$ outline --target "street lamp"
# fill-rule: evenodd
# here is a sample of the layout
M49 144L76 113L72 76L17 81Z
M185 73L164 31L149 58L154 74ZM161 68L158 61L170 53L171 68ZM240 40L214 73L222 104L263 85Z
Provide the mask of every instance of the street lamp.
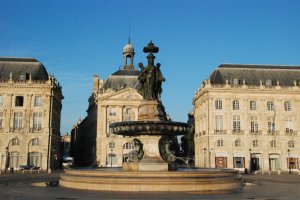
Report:
M206 168L206 148L204 146L203 150L204 164L204 168Z
M252 167L251 166L251 157L252 157L251 153L252 149L250 147L249 152L249 156L250 154L249 159L249 172L251 173L252 168L251 170Z
M111 163L111 169L112 167L112 161L113 153L113 149L111 149L111 155L110 153Z
M290 160L290 149L286 150L288 151L288 164L289 172L291 175L291 171Z

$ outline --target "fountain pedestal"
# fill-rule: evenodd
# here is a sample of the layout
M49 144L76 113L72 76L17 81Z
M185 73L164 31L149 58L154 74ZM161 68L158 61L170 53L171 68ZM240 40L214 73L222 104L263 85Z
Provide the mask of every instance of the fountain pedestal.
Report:
M142 143L143 143L144 147L144 158L139 162L127 162L123 163L123 170L126 171L168 171L168 163L167 163L161 158L159 150L159 146L158 146L161 136L157 136L153 135L155 136L140 136L139 138Z

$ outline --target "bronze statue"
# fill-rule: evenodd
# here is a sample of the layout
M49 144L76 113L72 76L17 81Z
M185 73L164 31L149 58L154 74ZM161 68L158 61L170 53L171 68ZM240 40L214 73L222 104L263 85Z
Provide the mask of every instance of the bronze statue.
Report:
M142 95L145 100L153 100L160 101L161 99L162 88L162 84L165 80L165 79L162 74L160 68L161 64L157 62L157 66L154 65L154 61L155 57L152 53L157 53L159 50L157 46L156 48L152 42L150 42L146 48L145 46L143 51L146 53L149 53L147 57L148 61L148 66L144 67L142 63L139 63L139 67L141 70L141 72L138 78L139 82L138 88L138 92Z

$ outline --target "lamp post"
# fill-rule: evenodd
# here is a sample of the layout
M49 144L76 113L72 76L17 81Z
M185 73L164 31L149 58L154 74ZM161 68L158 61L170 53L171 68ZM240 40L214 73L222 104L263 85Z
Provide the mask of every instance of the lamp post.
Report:
M250 174L252 169L250 168L252 168L251 165L251 156L252 158L251 151L252 151L250 147L249 152L249 170Z
M111 158L111 169L112 167L112 161L113 153L113 149L111 149L110 160Z
M286 150L288 151L288 164L289 172L291 175L291 171L290 160L290 149Z
M204 146L203 150L204 164L204 168L206 168L206 148Z

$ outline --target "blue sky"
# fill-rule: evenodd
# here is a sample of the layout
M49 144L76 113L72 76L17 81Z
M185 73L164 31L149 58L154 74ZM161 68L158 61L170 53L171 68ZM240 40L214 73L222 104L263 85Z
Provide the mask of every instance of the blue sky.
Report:
M88 98L92 90L92 76L97 73L100 78L105 79L123 64L122 50L127 41L130 33L132 43L135 49L135 66L139 62L147 62L142 49L151 39L160 49L155 61L161 63L161 69L166 79L163 89L163 103L173 120L180 121L186 121L188 112L193 108L192 101L195 90L220 63L271 64L300 65L300 1L296 0L180 0L129 0L125 1L117 0L0 0L0 56L25 57L34 57L44 64L50 74L54 74L62 85L64 97L62 115L62 134L69 132L78 119L85 117L88 103ZM129 32L129 18L131 27Z

